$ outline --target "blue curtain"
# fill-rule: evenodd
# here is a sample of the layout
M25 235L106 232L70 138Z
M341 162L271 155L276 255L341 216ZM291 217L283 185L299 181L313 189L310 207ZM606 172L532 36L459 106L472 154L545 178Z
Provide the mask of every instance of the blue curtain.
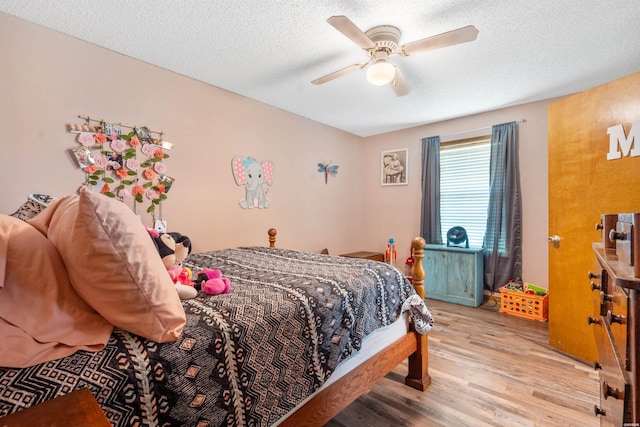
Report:
M441 220L440 211L440 136L436 136L422 139L422 193L421 216L421 235L427 243L436 244L442 244Z
M518 153L518 138L516 122L492 126L490 165L490 191L486 232L484 242L484 287L495 292L502 286L512 279L521 281L522 270L521 192Z

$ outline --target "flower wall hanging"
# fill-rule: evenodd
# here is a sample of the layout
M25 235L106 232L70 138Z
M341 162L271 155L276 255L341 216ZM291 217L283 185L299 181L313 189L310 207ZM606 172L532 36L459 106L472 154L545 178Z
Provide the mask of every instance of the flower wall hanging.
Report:
M84 185L109 197L114 198L126 203L131 201L135 213L138 204L147 204L146 211L155 219L156 208L159 208L161 215L161 203L167 199L167 193L175 180L166 174L167 169L163 161L170 157L165 151L173 148L172 144L162 140L162 133L158 133L161 138L153 139L148 128L112 124L101 121L99 126L88 126L89 118L84 118L88 121L86 125L69 125L70 132L76 133L79 146L71 149L78 165L86 173ZM128 127L134 130L126 134L122 133L121 126Z

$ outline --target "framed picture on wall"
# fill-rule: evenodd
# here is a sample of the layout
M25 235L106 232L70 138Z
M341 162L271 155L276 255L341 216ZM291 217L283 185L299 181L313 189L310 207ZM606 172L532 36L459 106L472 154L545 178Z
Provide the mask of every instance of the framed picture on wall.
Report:
M81 146L71 149L71 150L77 163L78 167L83 168L87 167L94 164L95 162L90 148L85 146Z
M392 185L408 185L408 161L409 151L407 147L402 149L398 149L385 151L381 151L381 185L385 186Z

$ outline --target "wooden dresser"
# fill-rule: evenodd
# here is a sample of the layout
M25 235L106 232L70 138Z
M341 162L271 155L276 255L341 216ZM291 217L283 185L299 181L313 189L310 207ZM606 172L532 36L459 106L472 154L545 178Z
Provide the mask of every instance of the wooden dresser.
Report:
M600 426L640 426L640 262L629 260L629 253L621 252L620 241L628 240L621 246L639 244L638 238L634 243L629 235L617 234L608 225L617 222L603 216L603 242L593 244L597 271L589 272L590 286L594 293L594 300L597 316L588 315L587 320L593 328L598 349L598 359L594 363L594 368L599 371L600 385L600 402L594 409L596 416L600 416Z

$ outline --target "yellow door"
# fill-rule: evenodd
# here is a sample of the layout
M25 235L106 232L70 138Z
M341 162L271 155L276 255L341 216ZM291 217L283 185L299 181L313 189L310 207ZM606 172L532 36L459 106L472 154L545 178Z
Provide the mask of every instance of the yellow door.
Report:
M592 329L587 322L587 315L598 316L588 274L595 266L591 244L601 240L601 232L595 228L602 214L640 212L640 155L634 156L634 148L640 152L640 72L632 75L578 94L566 97L549 105L548 140L549 236L559 236L559 244L550 243L549 252L549 345L591 364L598 356ZM611 150L608 129L622 124L624 131L624 139ZM607 160L608 151L619 152L619 158ZM637 135L634 141L629 141L633 136L631 130L634 122L638 122L634 131Z

